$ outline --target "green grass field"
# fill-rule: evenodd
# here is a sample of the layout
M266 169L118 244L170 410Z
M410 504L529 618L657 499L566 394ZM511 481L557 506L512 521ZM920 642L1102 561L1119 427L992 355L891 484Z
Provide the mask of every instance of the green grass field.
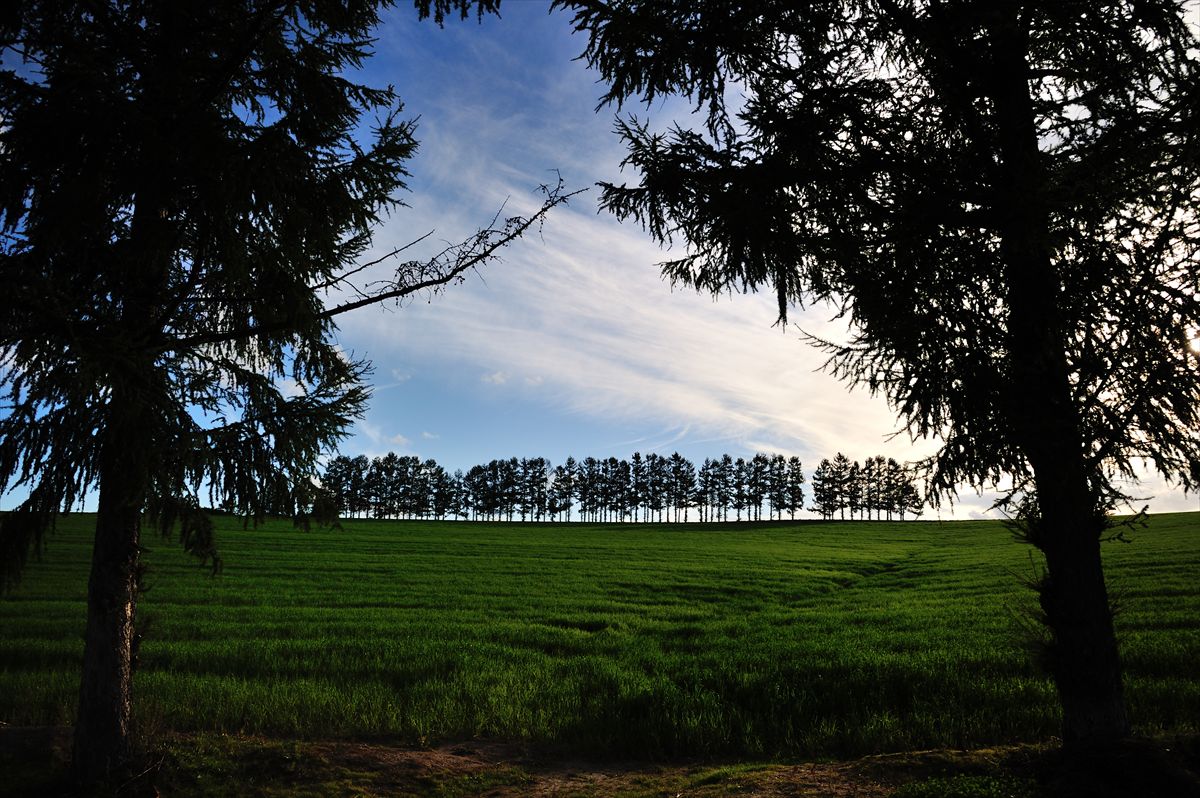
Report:
M219 539L227 567L214 579L167 541L147 539L148 587L141 606L145 634L135 685L139 721L145 729L229 731L298 738L386 737L414 743L481 737L554 743L569 751L658 757L680 755L787 758L1045 740L1057 733L1054 688L1036 665L1028 614L1036 602L1024 582L1034 574L1031 550L995 523L823 523L708 526L507 525L348 521L343 531L299 531L280 521L249 532L228 519ZM1152 517L1149 526L1104 549L1111 589L1117 599L1128 702L1138 733L1195 732L1200 721L1200 513ZM0 721L13 725L66 725L72 721L81 649L91 516L69 516L14 593L0 599Z

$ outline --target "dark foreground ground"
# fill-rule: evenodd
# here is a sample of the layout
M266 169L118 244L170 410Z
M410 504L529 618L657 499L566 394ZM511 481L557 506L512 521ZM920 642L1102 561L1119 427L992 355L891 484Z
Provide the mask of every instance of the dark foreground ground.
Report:
M473 741L420 749L377 741L298 741L214 734L167 734L148 747L142 766L131 776L99 789L81 790L67 777L70 729L0 727L0 796L56 796L91 794L131 796L412 796L511 798L517 796L606 796L670 798L726 796L833 798L1051 798L1168 798L1200 796L1200 736L1140 740L1078 761L1069 761L1052 745L1005 746L969 751L944 749L869 756L853 760L781 763L657 762L590 760L544 748L490 741Z

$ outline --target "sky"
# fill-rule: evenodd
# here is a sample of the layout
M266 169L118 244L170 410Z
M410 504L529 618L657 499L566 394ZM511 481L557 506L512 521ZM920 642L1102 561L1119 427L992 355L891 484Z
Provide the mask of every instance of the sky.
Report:
M624 150L612 127L618 114L634 114L662 128L692 111L684 100L596 110L604 87L577 57L585 47L564 13L548 14L546 2L505 0L500 18L448 22L442 30L404 5L391 11L378 32L377 52L362 76L369 82L395 85L417 127L419 146L405 203L379 230L375 248L380 254L434 230L426 250L463 239L497 212L530 214L539 204L538 186L562 177L568 190L589 189L549 215L539 234L530 234L461 285L400 308L359 310L340 321L339 344L374 363L374 394L368 411L341 446L342 454L376 456L390 451L434 459L451 470L502 457L628 457L634 452L681 453L697 462L727 452L736 457L764 451L799 455L810 474L820 460L840 452L857 461L880 453L905 462L930 454L936 443L910 440L882 399L845 385L819 370L824 357L800 341L802 331L837 340L848 336L833 307L817 306L798 312L781 328L771 295L737 295L717 299L670 287L654 265L671 256L635 224L623 223L597 208L596 181L636 181L636 175L619 169ZM1151 479L1130 491L1150 500L1152 512L1195 508L1197 500ZM967 491L932 516L967 518L985 515L996 494Z
M910 441L883 400L822 373L823 355L801 342L802 331L835 341L849 335L834 308L820 305L792 313L788 327L778 326L773 296L750 294L713 298L670 287L654 265L679 253L661 250L643 230L597 209L597 181L637 181L619 168L624 150L613 129L617 114L635 114L660 129L689 116L692 107L677 98L646 105L596 108L604 87L577 57L586 45L564 13L548 14L546 0L504 0L500 18L418 22L410 3L391 8L377 33L376 52L357 79L368 84L396 86L420 143L402 206L385 220L365 261L430 233L407 257L431 256L447 243L462 241L496 215L529 214L540 206L539 186L562 178L566 190L587 189L478 273L435 297L417 297L401 307L366 308L340 318L338 344L374 364L370 408L341 444L341 454L377 456L389 452L435 459L451 470L506 457L629 457L634 452L681 453L697 463L727 453L737 457L761 451L800 456L807 473L839 452L859 461L878 454L910 462L936 451L935 441ZM1159 512L1196 508L1198 500L1151 479L1127 489ZM985 516L997 493L963 490L955 503L925 517L967 518ZM24 496L13 493L0 497L0 507L11 508ZM386 279L386 263L365 278Z

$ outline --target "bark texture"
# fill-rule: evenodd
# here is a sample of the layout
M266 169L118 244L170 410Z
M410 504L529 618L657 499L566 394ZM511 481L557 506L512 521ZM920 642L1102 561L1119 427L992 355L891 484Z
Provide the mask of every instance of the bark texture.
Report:
M137 401L127 391L114 391L109 430L100 475L100 496L89 584L84 656L77 719L74 733L72 762L76 778L88 783L104 780L121 772L128 765L131 754L132 708L132 683L134 660L135 621L139 586L140 522L145 496L146 446L144 420L139 418Z
M991 39L995 70L991 79L1002 159L997 197L1005 228L1001 247L1009 279L1010 411L1014 434L1032 467L1040 513L1031 530L1032 542L1045 553L1048 571L1040 587L1040 600L1052 637L1048 663L1062 703L1064 744L1072 749L1109 743L1128 735L1118 650L1100 556L1104 509L1089 485L1086 456L1078 410L1073 400L1059 302L1062 286L1052 259L1038 137L1028 82L1030 73L1025 38L1010 7L997 13Z

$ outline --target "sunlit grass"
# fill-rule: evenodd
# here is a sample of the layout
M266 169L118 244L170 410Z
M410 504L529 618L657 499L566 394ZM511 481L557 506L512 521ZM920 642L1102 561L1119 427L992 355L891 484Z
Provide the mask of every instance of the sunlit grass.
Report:
M1035 601L1023 582L1034 574L1029 550L996 523L824 523L711 527L344 522L344 530L301 532L279 521L251 531L229 520L219 534L226 571L213 579L167 541L147 540L150 569L141 608L146 632L134 689L142 724L160 727L319 738L385 736L416 743L479 736L554 742L581 751L644 755L719 754L754 756L830 755L1045 739L1057 733L1053 686L1036 666L1025 616ZM1139 731L1195 731L1200 712L1200 531L1196 514L1157 517L1129 543L1104 546L1110 584L1117 599L1129 705ZM16 592L0 600L0 720L12 724L63 724L72 721L82 643L90 516L69 516Z

